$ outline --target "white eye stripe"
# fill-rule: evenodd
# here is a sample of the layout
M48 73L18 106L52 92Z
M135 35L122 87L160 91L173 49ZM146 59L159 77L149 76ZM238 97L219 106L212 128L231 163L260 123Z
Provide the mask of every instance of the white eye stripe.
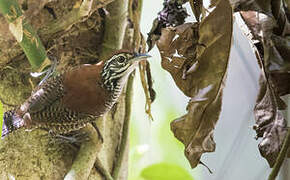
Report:
M122 77L125 77L132 64L128 61L126 60L130 57L129 53L128 55L123 53L124 54L119 54L112 57L112 58L105 62L104 67L102 71L103 87L111 91L114 91L119 88L117 87L121 81Z
M111 67L111 70L115 72L115 73L119 73L123 71L124 71L129 68L130 64L126 64L120 67Z
M104 69L107 69L110 65L115 64L122 64L120 65L126 64L126 60L128 57L124 54L117 54L119 55L115 55L107 61L105 62ZM122 61L120 60L123 59Z

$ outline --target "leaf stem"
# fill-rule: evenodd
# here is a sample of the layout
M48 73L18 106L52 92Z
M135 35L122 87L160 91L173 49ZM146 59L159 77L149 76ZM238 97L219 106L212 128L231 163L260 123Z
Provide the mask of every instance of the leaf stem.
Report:
M275 179L279 172L282 164L287 154L290 144L290 131L289 128L285 139L281 150L279 154L275 164L270 175L269 174L268 180L275 180Z

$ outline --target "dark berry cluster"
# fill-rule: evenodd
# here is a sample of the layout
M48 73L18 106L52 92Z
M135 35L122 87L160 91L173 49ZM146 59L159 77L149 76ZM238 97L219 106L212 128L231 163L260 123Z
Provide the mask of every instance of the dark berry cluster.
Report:
M163 10L158 13L158 20L162 27L175 26L181 25L182 24L185 22L185 19L188 15L186 9L178 2L174 0L165 0L165 1L163 4Z

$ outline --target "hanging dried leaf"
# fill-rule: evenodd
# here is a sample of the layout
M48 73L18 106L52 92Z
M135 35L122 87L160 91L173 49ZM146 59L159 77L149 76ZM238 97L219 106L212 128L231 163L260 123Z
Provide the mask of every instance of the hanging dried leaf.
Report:
M250 1L244 1L240 0L235 4L240 4L234 9L240 12L251 33L254 40L259 41L255 43L258 49L257 56L263 73L260 80L260 90L254 111L256 120L256 124L254 128L257 134L257 138L262 137L262 140L259 144L259 149L262 156L265 157L271 168L275 163L280 151L287 132L287 123L280 110L286 109L286 105L279 97L290 93L290 85L286 82L290 82L290 31L289 20L285 14L286 10L281 5L282 1L262 1L258 0Z
M232 6L235 12L244 11L255 11L270 15L272 14L271 5L271 0L250 0L252 1L246 0L230 0Z
M257 0L253 1L244 1L241 0L234 3L239 4L239 8L236 8L237 11L241 11L241 14L245 22L253 35L254 39L259 41L263 43L263 47L264 51L260 53L264 59L265 63L265 70L271 72L290 72L290 37L289 39L290 31L290 24L285 12L282 8L280 10L280 1L276 1L273 3L270 1L261 1ZM262 13L255 13L257 12L264 12Z
M231 44L232 28L232 10L227 0L222 0L213 2L216 6L214 10L198 24L187 23L176 27L170 27L162 29L161 37L157 43L162 59L162 67L170 73L176 84L185 95L191 98L187 108L187 114L175 120L171 124L171 128L176 138L180 140L185 146L185 154L190 163L192 168L196 167L200 161L201 155L205 152L213 152L215 149L215 143L213 139L213 131L221 110L222 97L222 93L226 76L227 67Z
M273 41L273 46L270 46L268 55L269 55L268 59L269 63L269 71L282 72L289 72L290 70L290 36L288 37L289 38L285 37L278 36L274 34L271 37L272 43ZM290 35L290 31L289 34Z
M255 123L254 128L257 134L257 138L263 137L262 141L259 144L259 149L262 156L266 158L270 166L273 167L277 157L281 149L282 144L287 132L287 126L286 121L283 116L281 112L277 103L277 98L270 82L265 79L264 74L260 78L260 90L254 110L255 114L256 124Z
M273 83L275 90L276 93L277 91L277 95L282 96L289 94L290 94L290 74L288 73L272 73L271 76L272 81L273 79Z

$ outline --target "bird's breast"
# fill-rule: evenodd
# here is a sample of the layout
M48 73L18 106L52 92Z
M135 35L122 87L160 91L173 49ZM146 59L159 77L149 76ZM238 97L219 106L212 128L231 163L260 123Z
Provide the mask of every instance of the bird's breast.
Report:
M106 110L107 112L106 102L110 101L110 93L106 89L102 87L101 83L102 83L101 75L100 74L102 70L102 66L98 65L83 65L82 67L76 68L69 72L65 73L64 82L64 90L65 94L62 100L62 104L66 107L72 110L77 112L90 114L98 116L102 115Z

